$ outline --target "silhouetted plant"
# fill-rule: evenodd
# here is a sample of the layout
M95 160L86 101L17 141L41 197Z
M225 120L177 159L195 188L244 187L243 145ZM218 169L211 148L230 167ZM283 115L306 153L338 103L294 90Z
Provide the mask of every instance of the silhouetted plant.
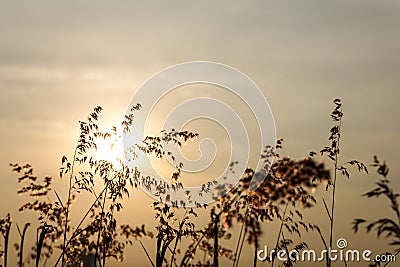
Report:
M68 266L82 265L83 256L95 251L95 258L101 266L105 266L106 258L113 257L119 260L123 259L124 242L118 241L118 236L129 237L148 234L141 228L129 228L125 227L123 232L119 232L114 214L123 208L121 203L123 196L129 195L127 184L137 188L136 178L126 165L117 171L111 163L104 160L98 160L93 156L96 149L96 142L99 137L105 139L118 136L115 126L110 132L100 132L97 121L101 108L97 107L88 117L85 121L80 121L80 135L72 161L68 161L67 157L63 156L62 161L63 165L60 169L60 177L68 176L69 183L67 200L63 202L56 191L51 188L52 177L45 177L42 183L33 174L33 168L28 164L21 166L17 164L11 164L13 171L23 174L18 181L24 185L17 193L27 195L34 199L21 206L20 211L31 210L37 212L40 225L38 229L37 243L32 248L33 252L30 258L35 260L37 266L41 255L48 257L53 253L53 248L61 248L61 253L56 263L61 262L61 266L70 265ZM72 202L81 192L87 192L95 197L94 201L70 236L69 215ZM103 188L100 193L96 193L94 186L98 181L103 181ZM128 125L133 116L128 116L122 125ZM52 202L50 197L57 198L57 201ZM62 238L62 244L56 244ZM23 241L21 246L17 246L18 249L23 246Z
M218 266L218 257L223 256L232 261L233 266L238 266L242 249L245 241L254 246L256 252L259 246L259 238L262 233L261 226L263 222L269 222L275 219L281 219L285 221L284 225L289 234L296 233L300 235L300 227L307 231L314 227L299 220L294 220L293 217L295 213L302 218L301 214L296 205L298 204L302 207L311 207L315 200L310 194L320 183L329 180L329 172L322 163L318 163L308 157L302 160L296 161L286 157L281 159L277 156L275 163L265 162L265 166L272 167L268 173L256 173L251 169L247 169L239 184L231 189L225 196L219 198L216 204L211 208L210 221L207 227L201 231L202 237L192 241L192 245L186 253L184 258L187 264L189 258L193 258L197 247L206 252L213 260L213 266ZM230 239L232 235L229 231L236 221L241 227L238 240L234 251L219 245L219 239ZM266 175L266 178L256 191L249 192L250 184L260 179L254 175ZM289 212L290 216L281 215L280 206L293 205L294 210ZM271 147L267 147L263 156L266 161L270 160L270 155L274 151ZM207 266L208 262L204 260L192 266ZM281 147L282 139L277 142L277 148ZM301 245L295 247L301 249Z
M182 207L178 209L178 203L174 201L170 204L163 203L159 201L155 201L152 205L153 209L156 213L155 218L157 222L154 233L148 236L156 239L156 257L154 262L145 247L141 244L146 253L151 264L156 267L167 266L177 265L176 258L178 244L183 240L181 238L196 237L195 225L190 220L191 216L198 217L193 208ZM169 131L162 130L159 136L151 137L149 136L144 139L143 144L136 146L143 152L149 155L153 155L158 158L169 158L172 162L176 162L174 155L169 151L165 149L166 145L170 143L180 146L191 139L196 138L198 134L186 131L178 131L172 129ZM164 195L166 201L170 202L169 190L177 190L183 186L180 180L181 170L183 166L181 163L175 163L175 169L170 178L171 185L157 183L157 181L147 176L142 176L141 172L136 170L137 175L141 177L139 183L149 191L160 197L161 200ZM168 249L171 254L171 258L168 262L166 256ZM177 214L184 212L182 218ZM172 250L169 246L173 244Z
M79 137L71 160L64 156L61 159L60 177L68 183L67 198L64 201L53 187L51 177L40 179L34 175L32 165L11 164L13 171L19 174L18 180L22 187L17 191L30 199L18 211L36 211L38 223L36 240L27 259L23 260L23 247L28 223L22 232L18 228L21 238L20 244L15 245L21 266L25 263L35 262L36 267L43 263L53 254L55 249L59 251L55 266L83 266L83 258L89 255L92 266L105 267L108 259L124 260L124 249L138 240L152 267L213 266L218 267L223 259L230 261L233 267L239 266L241 255L246 242L254 248L253 266L257 266L257 252L263 227L277 220L280 224L274 250L299 251L307 248L307 243L302 240L297 245L293 238L300 237L305 233L316 230L319 234L325 248L332 247L333 238L337 179L340 174L348 178L350 177L348 165L355 165L360 172L368 172L364 164L355 159L342 164L339 162L342 115L342 104L338 98L334 101L335 107L331 114L334 124L330 131L329 144L320 151L322 155L326 155L333 164L333 175L323 162L314 159L316 153L311 152L308 157L296 160L289 157L281 157L275 152L283 146L280 138L276 145L266 147L262 157L264 168L257 172L248 167L237 185L221 184L213 179L203 185L199 196L192 196L188 193L184 196L209 214L209 222L204 228L196 228L195 217L198 216L198 210L186 206L183 200L171 199L172 192L182 190L183 184L181 180L183 165L175 160L173 153L167 149L171 144L179 146L199 136L195 133L186 131L164 130L157 136L150 136L125 151L129 163L143 156L155 156L157 158L167 158L176 167L169 178L169 183L161 183L152 176L141 171L139 167L129 167L121 160L118 168L112 163L95 157L98 139L115 140L121 138L118 130L128 133L133 126L135 112L141 109L140 105L135 106L118 128L113 126L110 131L101 131L98 122L102 107L98 107L83 121L78 122L80 127ZM141 186L158 197L159 201L154 201L152 207L154 211L156 224L153 230L146 229L145 225L133 226L121 223L115 215L123 209L123 199L129 198L131 190ZM391 200L392 209L396 212L399 223L382 219L367 226L367 230L377 229L378 235L386 234L397 239L391 244L398 247L400 218L397 200L399 195L391 190L386 178L387 170L377 159L374 160L380 174L384 174L385 179L378 184L379 188L366 194L368 197L385 195ZM324 235L320 227L303 219L302 209L311 208L317 203L312 192L322 184L326 185L326 190L331 189L331 204L322 199L329 219L329 241ZM93 199L75 227L71 224L71 211L82 194L91 195ZM11 227L11 216L0 221L0 230L4 237L4 252L0 246L0 256L4 257L4 266L7 266L9 232ZM196 202L198 197L206 192L211 193L215 190L215 202L209 205ZM231 247L225 246L224 240L231 240L234 225L241 226L237 241ZM146 237L154 240L156 245L155 255L148 251L140 239ZM288 259L282 266L295 266L295 260ZM235 175L233 172L236 162L231 163L227 175ZM266 259L274 267L275 257ZM354 227L365 222L358 218ZM332 265L328 258L326 264L329 267ZM184 249L183 244L190 244Z
M391 210L394 212L394 219L386 217L373 221L368 221L364 219L355 219L353 222L353 229L356 234L361 226L365 225L364 227L367 232L375 231L378 238L382 236L391 239L389 245L393 246L395 255L396 257L400 252L400 210L399 203L400 193L393 190L392 184L388 177L389 169L385 162L380 161L377 156L374 156L374 160L372 166L377 169L377 173L381 176L380 180L376 184L377 187L363 195L364 197L373 198L373 197L377 198L383 196L389 201ZM369 266L381 266L381 262L374 262ZM391 262L387 262L384 266L386 266Z
M19 233L21 239L20 246L17 245L19 244L14 244L14 246L17 251L17 256L19 257L19 261L18 263L20 267L23 267L23 254L24 244L26 232L28 228L30 225L30 223L26 223L21 233L20 229L17 224L18 233Z
M331 143L320 150L321 155L326 155L333 165L333 177L326 186L326 192L331 188L331 199L330 208L323 197L323 202L329 221L329 228L328 241L319 227L316 228L327 252L332 249L334 234L335 211L336 197L337 183L338 175L340 174L350 179L350 173L347 166L356 166L358 171L361 172L368 173L366 166L361 162L357 160L351 160L340 164L339 157L341 150L340 143L342 132L342 119L343 117L342 102L339 98L333 101L335 106L331 114L331 117L334 123L330 130L330 134L328 139ZM330 257L326 257L326 266L330 267L332 263ZM310 157L314 156L318 153L310 152Z
M0 256L4 258L4 267L7 267L8 254L9 238L11 226L12 225L11 218L10 214L6 214L8 215L3 219L0 220L0 230L4 238L4 250L1 250L0 248Z
M320 183L327 183L330 179L329 170L326 169L323 163L319 163L308 157L297 161L286 157L281 158L276 154L276 159L267 175L263 183L254 193L250 193L248 199L250 202L248 205L249 215L240 218L246 218L242 243L247 232L246 229L249 225L251 230L247 241L255 246L255 253L258 251L258 238L261 233L259 222L269 222L277 219L281 221L281 227L278 236L276 249L280 249L279 244L285 244L285 250L288 250L288 246L293 244L292 240L286 238L294 233L300 237L302 231L314 230L314 225L303 221L303 217L300 210L302 208L310 208L317 202L311 194ZM303 248L304 244L293 245L295 249ZM278 141L277 148L280 148L282 141ZM268 259L272 261L271 265L274 265L274 259ZM291 266L291 262L287 262L287 266ZM240 257L241 245L238 256ZM287 235L283 234L286 230ZM238 260L235 265L238 266ZM254 259L253 266L256 262ZM287 207L291 207L290 211Z

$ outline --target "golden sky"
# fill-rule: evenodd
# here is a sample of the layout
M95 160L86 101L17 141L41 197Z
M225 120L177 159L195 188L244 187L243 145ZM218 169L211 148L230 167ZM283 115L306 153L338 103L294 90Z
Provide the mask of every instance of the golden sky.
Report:
M66 2L44 1L4 1L0 2L0 155L0 217L10 210L16 218L27 218L17 214L17 205L21 203L16 194L17 183L7 164L11 162L31 162L40 175L50 174L57 177L61 155L71 155L78 133L78 120L84 118L97 104L104 108L103 121L106 128L122 119L133 95L139 86L153 74L172 65L195 60L203 60L219 62L235 67L255 81L268 100L275 118L278 136L286 140L284 153L296 158L304 156L311 150L317 150L327 144L328 131L331 123L329 116L334 98L341 97L344 105L343 140L343 158L356 158L369 164L375 154L386 160L391 168L391 178L399 177L398 159L400 128L398 116L400 93L400 3L396 1L251 1L247 2L213 1L147 1L70 1ZM368 176L356 175L350 180L340 179L338 193L338 217L337 228L357 246L375 238L351 234L350 223L354 217L375 217L387 210L359 196L373 187L375 175ZM140 211L146 214L145 221L152 221L152 212L135 206L132 199L132 204L126 211L126 217L133 224L142 224L129 214ZM140 259L127 258L127 265L145 260L139 249ZM318 219L324 211L320 206L311 216ZM372 245L379 251L386 242L381 240ZM140 200L151 204L151 199L141 195ZM399 179L394 182L399 189Z

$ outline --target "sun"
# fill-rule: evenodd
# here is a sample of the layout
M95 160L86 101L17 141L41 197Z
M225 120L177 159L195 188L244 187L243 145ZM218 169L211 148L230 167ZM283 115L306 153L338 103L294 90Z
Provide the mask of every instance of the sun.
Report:
M123 142L122 138L108 138L104 139L99 137L96 141L97 149L95 153L96 158L99 160L104 160L110 162L113 166L116 171L119 171L122 167L122 163L124 155L124 149Z

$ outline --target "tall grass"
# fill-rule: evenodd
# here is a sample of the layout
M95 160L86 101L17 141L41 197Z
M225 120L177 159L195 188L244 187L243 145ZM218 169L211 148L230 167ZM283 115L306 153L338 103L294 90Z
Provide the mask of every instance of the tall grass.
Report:
M331 143L320 150L321 155L327 156L328 160L333 164L333 177L325 187L328 194L330 188L330 206L323 197L323 202L329 223L329 230L326 237L322 232L318 226L317 230L321 238L325 250L329 252L333 249L333 242L334 238L336 205L337 185L339 175L350 179L350 172L348 166L355 166L359 172L368 173L368 171L364 163L357 160L351 160L342 162L340 157L341 151L340 143L342 136L342 120L343 116L342 101L339 99L334 99L334 108L331 113L331 117L333 121L333 125L330 130L328 141ZM332 262L331 257L326 257L326 267L332 267ZM311 152L309 156L315 156L316 152ZM347 266L346 261L345 264Z
M117 219L117 214L123 210L123 200L129 197L140 186L154 187L154 180L138 168L130 168L122 163L118 170L112 163L95 157L98 139L114 140L120 138L117 127L128 133L133 123L136 112L140 112L141 105L135 106L120 125L108 131L101 131L97 121L102 110L99 106L84 120L79 122L80 132L71 161L64 155L61 160L60 178L66 178L67 188L65 200L53 185L53 177L35 177L32 165L11 164L12 170L18 174L19 194L28 196L29 200L19 208L20 212L32 211L37 214L38 225L32 222L31 226L36 226L37 239L24 259L25 242L29 223L20 232L20 243L16 246L20 267L34 262L35 266L46 266L48 259L52 259L55 266L83 266L85 257L92 255L90 266L110 267L110 259L124 261L126 248L136 242L142 249L151 267L215 266L254 266L267 264L272 267L277 265L276 254L261 264L257 258L257 252L261 246L260 239L265 229L273 222L279 223L279 230L275 233L267 232L268 236L275 236L275 250L295 250L299 252L307 248L306 240L303 236L310 231L317 231L325 248L332 248L335 229L338 182L340 176L350 178L349 166L355 166L359 172L367 172L366 166L357 160L341 161L342 120L343 114L341 101L336 98L331 116L334 124L330 130L329 144L319 152L333 165L331 169L320 160L315 159L317 153L313 152L298 160L278 155L284 141L280 138L276 144L266 147L262 157L265 169L257 172L250 168L246 169L238 184L232 188L218 188L229 192L209 206L203 205L197 209L154 201L152 205L156 226L149 231L145 225L132 226ZM176 166L169 179L176 188L182 186L181 178L182 166L166 148L168 142L178 146L197 137L196 133L172 130L162 131L159 136L150 136L132 148L129 153L133 161L145 154L161 158L169 158ZM394 238L392 245L398 248L400 243L398 195L389 186L387 166L376 159L374 165L383 178L378 184L378 188L365 195L369 197L384 195L390 199L391 206L397 217L397 221L386 218L367 224L367 232L375 228L378 235L385 234ZM326 228L303 218L302 209L314 208L318 203L312 192L319 186L326 185L327 199L321 199L328 218ZM11 216L7 215L0 223L0 230L4 239L4 247L0 247L0 254L4 259L2 266L7 266L11 224ZM81 215L76 226L71 223L71 212L82 195L90 195L93 200ZM255 251L249 262L242 257L245 246L249 246ZM196 217L208 214L207 226L199 227L196 223ZM155 251L148 249L142 241L143 237L154 241ZM249 192L253 181L263 181L256 191ZM366 221L358 218L354 224L355 231ZM297 261L288 259L283 266L295 266ZM167 192L174 189L158 186L157 190ZM325 266L331 267L332 263L328 258ZM295 237L301 237L301 242L295 243ZM234 175L230 171L225 175ZM274 156L275 162L269 161Z
M376 220L370 221L358 218L353 220L353 229L356 234L360 227L364 227L367 233L374 231L378 237L385 237L390 239L389 245L393 247L395 256L400 255L400 209L399 204L400 192L396 192L388 176L389 172L389 169L386 163L379 160L377 156L374 156L372 167L376 168L377 172L380 177L379 181L376 183L376 187L363 195L364 197L373 198L385 197L389 204L390 208L395 215L392 217L384 217ZM391 262L389 261L383 264L379 262L374 262L369 266L388 266ZM390 255L394 254L386 252Z

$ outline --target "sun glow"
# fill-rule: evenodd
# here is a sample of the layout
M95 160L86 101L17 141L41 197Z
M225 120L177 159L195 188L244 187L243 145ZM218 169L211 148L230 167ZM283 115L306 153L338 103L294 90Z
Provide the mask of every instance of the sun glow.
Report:
M97 148L96 153L96 158L99 160L104 160L110 162L113 166L116 171L118 171L122 168L122 164L124 155L124 151L122 138L113 138L115 139L109 138L104 139L99 137L96 141Z

